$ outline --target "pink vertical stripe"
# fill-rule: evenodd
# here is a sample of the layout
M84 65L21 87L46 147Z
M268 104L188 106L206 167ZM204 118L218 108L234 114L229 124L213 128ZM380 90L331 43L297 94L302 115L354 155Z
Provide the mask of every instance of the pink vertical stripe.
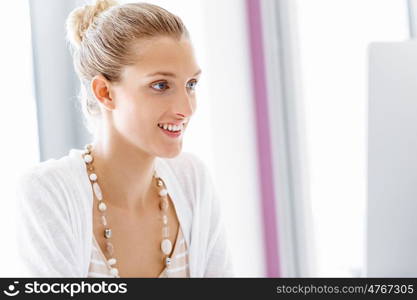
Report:
M268 112L268 105L266 75L263 46L260 4L260 0L246 0L247 14L249 25L249 35L251 55L252 72L253 76L254 105L256 117L257 142L258 146L258 156L260 175L260 185L262 201L262 209L264 225L265 252L267 271L266 277L281 277L278 244L278 238L275 213L275 195L274 191L272 161Z

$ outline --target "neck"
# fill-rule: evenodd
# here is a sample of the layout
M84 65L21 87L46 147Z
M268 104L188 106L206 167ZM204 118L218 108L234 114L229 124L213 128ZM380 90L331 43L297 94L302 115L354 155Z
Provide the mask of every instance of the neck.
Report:
M156 192L153 186L154 163L155 157L144 152L135 146L124 141L119 141L99 139L92 144L92 152L94 169L98 176L100 187L102 188L105 201L112 206L131 211L142 210L149 206L153 198L151 194Z

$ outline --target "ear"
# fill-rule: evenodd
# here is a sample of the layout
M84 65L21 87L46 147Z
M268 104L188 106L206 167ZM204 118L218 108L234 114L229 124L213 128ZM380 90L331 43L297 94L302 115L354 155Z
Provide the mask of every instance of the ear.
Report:
M113 99L111 97L110 89L111 85L110 83L103 75L99 74L99 75L94 76L92 80L91 81L91 89L95 97L102 105L105 109L109 110L113 110L115 106L114 103Z

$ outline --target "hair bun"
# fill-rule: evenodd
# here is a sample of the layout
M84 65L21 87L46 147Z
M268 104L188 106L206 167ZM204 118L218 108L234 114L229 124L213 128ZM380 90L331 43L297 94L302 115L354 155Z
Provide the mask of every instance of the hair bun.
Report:
M109 8L113 6L118 5L117 1L113 0L96 0L94 4L90 5L85 5L81 7L75 8L69 15L66 22L67 38L73 46L79 47L82 40L85 32L89 27L92 23L96 17Z

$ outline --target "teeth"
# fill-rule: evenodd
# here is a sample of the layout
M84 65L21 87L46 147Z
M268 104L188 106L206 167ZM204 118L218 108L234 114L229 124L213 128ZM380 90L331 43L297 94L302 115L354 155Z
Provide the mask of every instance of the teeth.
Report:
M174 132L177 131L183 130L183 124L178 125L166 124L158 124L159 127L165 129L165 130L174 131Z

